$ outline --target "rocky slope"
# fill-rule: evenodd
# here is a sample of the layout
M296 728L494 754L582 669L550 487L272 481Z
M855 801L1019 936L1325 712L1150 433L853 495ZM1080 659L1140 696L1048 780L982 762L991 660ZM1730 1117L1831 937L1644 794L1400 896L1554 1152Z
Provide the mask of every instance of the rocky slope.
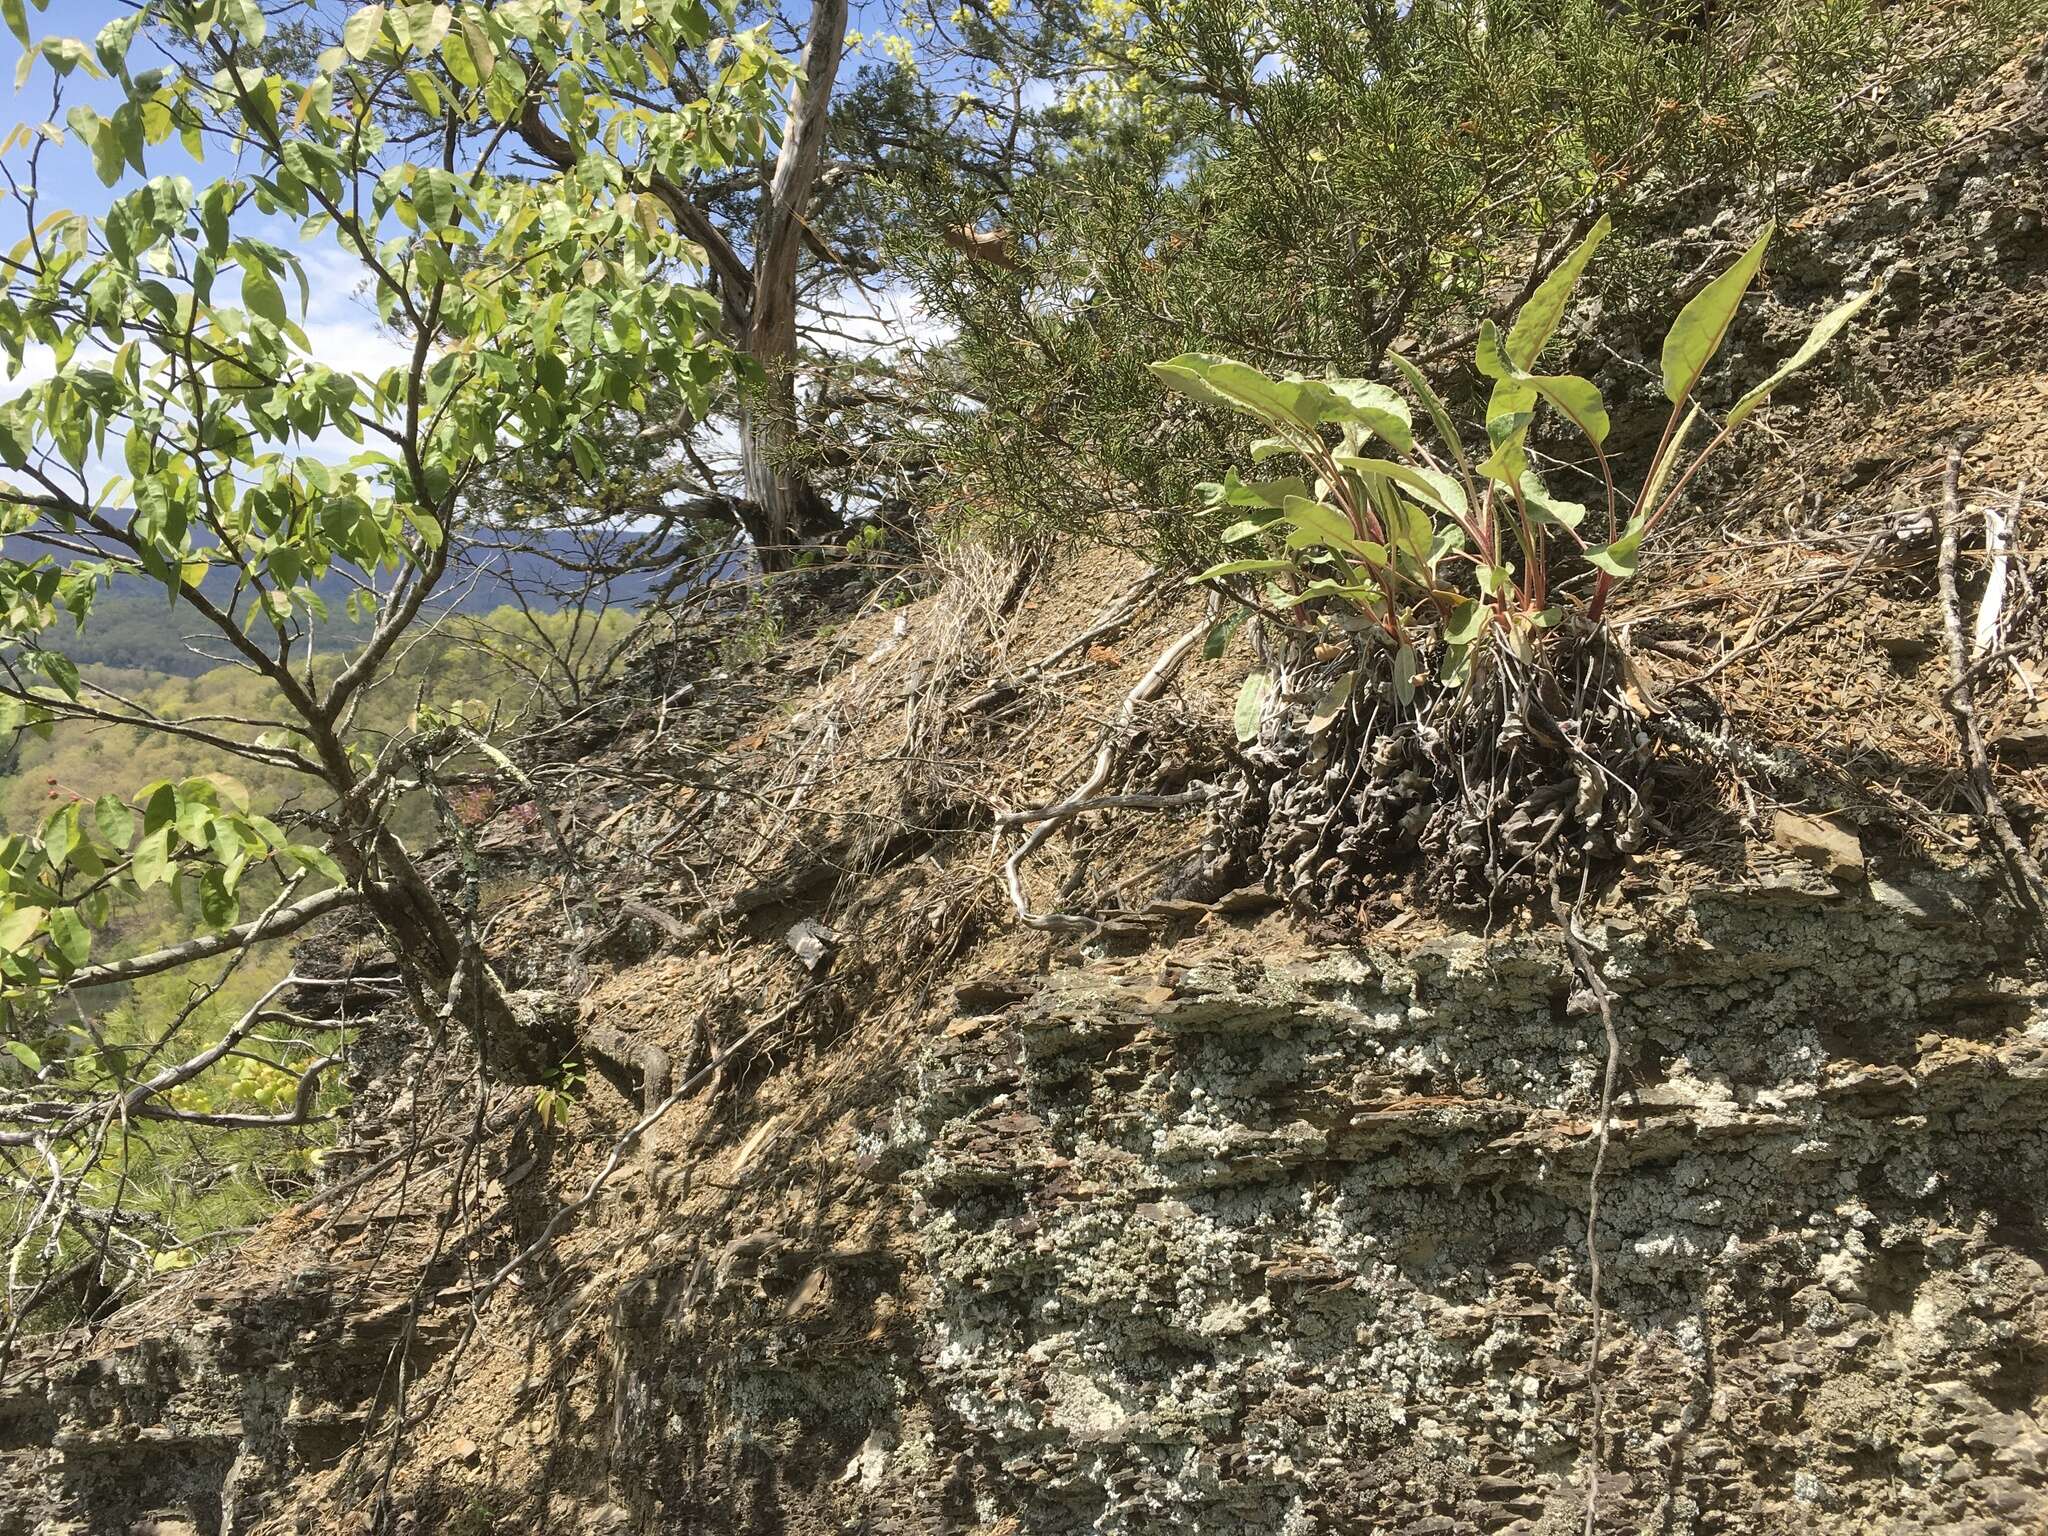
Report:
M588 1088L565 1128L539 1122L530 1086L478 1090L466 1048L383 1022L355 1046L359 1124L327 1194L86 1334L31 1351L0 1386L0 1533L573 1532L1567 1532L1581 1529L1593 1415L1587 1221L1603 1022L1551 924L1456 930L1391 889L1369 913L1295 917L1251 891L1208 905L1153 897L1203 836L1196 813L1085 818L1025 872L1037 901L1110 914L1079 939L1019 930L999 882L991 812L1059 795L1135 681L1200 609L1113 554L962 551L903 607L840 592L748 659L679 640L649 646L618 696L528 743L529 768L582 853L569 872L515 805L487 827L495 960L543 1042L588 1064ZM1806 192L1772 290L1736 346L1774 357L1846 280L1888 278L1878 318L1711 504L1626 615L1651 695L1726 657L1710 688L1739 742L1662 850L1619 867L1587 917L1624 1050L1602 1188L1601 1529L1682 1532L2027 1532L2048 1528L2047 1017L2034 941L1966 809L1942 715L1927 534L1947 442L1971 434L1970 502L2014 509L2023 553L2039 546L2048 411L2044 55L2036 47L1960 106L1945 137ZM1203 659L1125 734L1129 786L1167 790L1221 769L1220 728L1248 658ZM2048 801L2022 672L1987 699L2010 798L2030 820ZM606 1176L615 1146L666 1087L685 1091ZM1706 217L1669 254L1686 271L1729 234Z

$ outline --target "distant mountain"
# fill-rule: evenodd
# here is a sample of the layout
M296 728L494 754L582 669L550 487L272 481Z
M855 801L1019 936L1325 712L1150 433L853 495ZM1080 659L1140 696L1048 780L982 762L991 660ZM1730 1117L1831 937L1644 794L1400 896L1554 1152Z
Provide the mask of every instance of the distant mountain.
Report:
M99 599L83 633L71 634L64 625L57 646L80 665L125 668L184 677L197 676L225 662L224 644L187 613L172 607L161 584L144 577L118 577ZM585 601L585 578L570 567L585 556L581 545L565 533L523 532L464 542L455 556L454 566L428 605L429 616L451 612L484 614L520 600L536 611L552 611L572 601ZM345 605L356 584L338 572L315 585L331 616L317 628L321 647L338 651L350 649L368 633L369 621L350 618ZM606 607L638 608L652 596L658 577L639 573L617 578L590 596ZM225 603L233 593L232 574L216 568L202 583L202 590Z

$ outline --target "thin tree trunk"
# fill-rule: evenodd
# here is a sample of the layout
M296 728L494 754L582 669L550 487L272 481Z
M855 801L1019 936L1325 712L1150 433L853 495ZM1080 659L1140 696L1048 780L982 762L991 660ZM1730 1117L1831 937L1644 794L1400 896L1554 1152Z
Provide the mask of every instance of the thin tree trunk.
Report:
M803 217L815 184L828 129L830 103L843 51L849 11L848 0L815 0L778 159L762 202L755 247L753 298L747 329L747 350L765 373L765 381L741 415L742 453L747 495L760 525L755 538L764 567L786 566L796 544L830 526L830 512L795 462L800 433L795 384L797 262L802 243Z

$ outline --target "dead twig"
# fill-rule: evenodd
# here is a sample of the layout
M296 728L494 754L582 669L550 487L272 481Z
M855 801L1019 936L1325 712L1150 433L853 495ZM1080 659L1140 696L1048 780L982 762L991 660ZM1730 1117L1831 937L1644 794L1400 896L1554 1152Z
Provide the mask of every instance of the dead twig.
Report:
M1966 633L1957 574L1962 516L1959 485L1964 460L1960 448L1950 448L1944 482L1944 501L1938 569L1948 650L1950 683L1942 702L1957 732L1971 794L2000 851L2019 897L2036 918L2035 930L2037 946L2048 939L2039 921L2048 914L2048 877L2014 828L1993 780L1990 756L1977 721L1972 686L1973 671L1970 636Z
M1173 640L1124 699L1094 758L1089 774L1066 799L1033 811L1007 814L998 823L1013 825L1035 820L1036 827L1003 864L1003 876L1014 910L1022 924L1043 931L1091 932L1097 925L1091 920L1066 914L1033 912L1022 886L1021 869L1024 861L1043 844L1060 825L1089 808L1113 771L1123 735L1139 706L1157 696L1210 629L1207 617Z
M1850 585L1886 540L1881 534L1868 541L1841 575L1792 616L1777 626L1767 636L1747 642L1728 652L1701 671L1686 679L1678 686L1687 687L1703 684L1737 661L1774 645L1815 617L1824 607Z

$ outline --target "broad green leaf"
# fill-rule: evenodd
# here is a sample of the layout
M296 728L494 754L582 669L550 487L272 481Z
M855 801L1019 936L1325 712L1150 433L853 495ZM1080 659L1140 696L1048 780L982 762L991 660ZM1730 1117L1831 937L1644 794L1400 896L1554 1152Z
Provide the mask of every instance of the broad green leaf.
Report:
M311 845L293 844L281 849L285 857L304 867L312 869L338 886L348 885L347 876L339 865L325 851Z
M1459 603L1445 623L1443 634L1448 645L1468 646L1478 639L1486 625L1490 611L1485 603L1468 600Z
M1474 361L1482 374L1496 381L1486 412L1490 429L1495 420L1528 412L1538 397L1549 401L1597 445L1604 443L1611 423L1596 385L1577 375L1530 375L1514 358L1490 320L1483 321Z
M1753 243L1736 262L1683 307L1666 338L1662 352L1662 374L1666 397L1677 405L1688 398L1719 349L1762 260L1775 226L1768 221Z
M1404 642L1397 648L1392 666L1392 683L1397 699L1403 703L1412 702L1415 694L1415 680L1418 664L1418 654L1412 645Z
M1348 518L1340 511L1321 502L1298 496L1289 496L1286 501L1280 519L1332 549L1356 551L1361 543Z
M1204 491L1213 486L1216 498L1222 505L1264 508L1277 511L1283 507L1289 497L1310 497L1310 486L1299 475L1267 481L1244 481L1232 470L1227 471L1223 482L1204 485Z
M1724 430L1732 430L1761 404L1788 378L1808 363L1868 304L1876 292L1872 290L1849 300L1833 309L1816 324L1796 353L1771 376L1747 392L1730 412L1724 425Z
M43 1064L41 1058L31 1047L20 1041L10 1039L0 1043L9 1051L22 1066L32 1073L40 1073ZM20 0L16 0L17 7Z
M1520 370L1530 370L1558 328L1571 297L1592 255L1611 232L1611 219L1604 213L1570 256L1545 278L1518 314L1506 338L1505 351Z
M102 836L117 850L126 850L133 835L134 817L128 806L115 795L105 794L95 802L95 819Z
M208 925L217 931L232 927L239 918L240 904L223 871L219 869L208 869L201 878L199 884L199 899L201 916Z
M0 17L3 17L8 28L23 47L28 48L32 41L25 13L23 0L0 0Z
M1444 472L1394 461L1364 458L1352 455L1336 455L1336 463L1363 474L1383 476L1411 492L1428 507L1449 517L1458 518L1466 516L1468 505L1462 486L1456 478Z
M1490 419L1486 426L1494 451L1478 467L1478 474L1507 486L1515 485L1528 468L1524 444L1534 414L1527 409Z
M1439 681L1444 687L1455 690L1461 688L1469 679L1472 665L1473 647L1468 645L1448 645L1439 672Z
M1203 660L1219 660L1225 653L1232 638L1247 616L1248 610L1240 609L1212 626L1205 637L1202 652Z
M441 47L442 59L451 77L463 87L473 89L485 78L485 71L479 69L468 40L468 23L462 29L451 31L445 38Z
M279 326L287 325L289 318L281 289L267 269L252 260L243 265L241 283L242 300L245 307L253 313Z
M1587 515L1587 509L1583 504L1552 496L1533 473L1526 472L1518 479L1524 502L1531 523L1540 526L1560 526L1575 531Z
M138 886L145 889L170 882L175 869L170 857L170 841L172 829L166 825L148 833L137 845L131 858L130 871Z
M1356 424L1386 441L1398 453L1408 453L1413 449L1412 420L1407 403L1397 392L1384 385L1365 380L1339 378L1326 381L1323 386L1333 400L1322 409L1322 420L1340 424Z
M487 80L495 73L497 62L497 51L482 26L466 12L461 18L459 31L467 46L468 52L480 80ZM450 37L454 37L457 33L451 32Z
M1326 598L1337 598L1359 607L1371 608L1383 601L1384 593L1380 587L1370 582L1348 583L1324 577L1310 583L1297 593L1280 595L1273 600L1278 607L1287 608Z
M91 933L73 909L60 906L50 910L48 917L49 931L52 945L72 970L84 965L89 957L92 944Z
M343 27L343 45L350 57L357 60L365 59L375 50L381 37L386 9L384 3L376 3L364 7L354 13Z
M1316 734L1328 728L1343 711L1351 695L1355 683L1356 671L1348 670L1339 674L1329 682L1321 692L1313 708L1307 724L1308 734Z
M1259 733L1260 716L1269 685L1269 678L1264 671L1254 670L1245 680L1237 697L1233 713L1233 723L1237 740L1242 744L1254 741Z
M413 204L423 226L430 230L444 229L455 223L458 204L458 184L453 176L437 167L422 167L416 175L413 187Z
M1610 419L1599 391L1591 381L1577 375L1537 375L1528 377L1528 384L1565 416L1596 446L1604 444L1610 430Z
M1249 365L1227 358L1209 354L1187 353L1167 361L1149 364L1151 370L1172 388L1203 404L1219 405L1254 417L1274 428L1293 428L1305 438L1313 431L1329 401L1328 395L1304 379L1276 380Z
M36 906L28 905L13 908L0 915L0 953L17 953L25 949L42 927L46 916L46 909Z
M1623 579L1633 576L1637 568L1638 552L1646 530L1646 523L1641 516L1632 519L1623 533L1611 543L1590 547L1585 551L1588 561L1612 577Z

